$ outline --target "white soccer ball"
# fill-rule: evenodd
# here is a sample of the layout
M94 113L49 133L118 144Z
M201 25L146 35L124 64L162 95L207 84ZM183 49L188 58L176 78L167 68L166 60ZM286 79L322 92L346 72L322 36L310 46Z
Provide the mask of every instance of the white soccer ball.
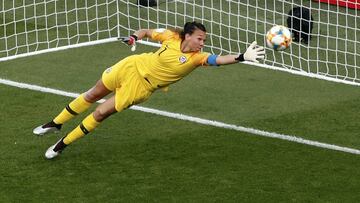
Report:
M266 37L266 42L268 47L273 49L277 51L280 51L285 49L289 47L292 41L291 33L287 27L280 25L275 25L267 32Z

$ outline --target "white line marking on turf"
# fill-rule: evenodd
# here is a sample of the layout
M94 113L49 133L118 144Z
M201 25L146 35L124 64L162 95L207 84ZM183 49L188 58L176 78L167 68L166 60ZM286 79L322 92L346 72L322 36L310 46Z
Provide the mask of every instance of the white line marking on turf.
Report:
M360 150L346 147L343 147L331 144L323 143L317 141L307 140L299 137L276 133L272 132L268 132L251 128L248 128L216 121L209 120L177 113L168 112L150 108L138 106L132 106L131 109L163 116L178 119L197 123L211 126L239 131L257 135L267 137L275 138L289 141L299 143L332 150L340 151L348 153L356 154L360 155ZM40 86L23 83L13 81L0 78L0 83L11 86L20 88L33 90L37 91L75 98L75 97L79 96L79 93L74 93ZM105 101L104 99L97 102L101 103Z

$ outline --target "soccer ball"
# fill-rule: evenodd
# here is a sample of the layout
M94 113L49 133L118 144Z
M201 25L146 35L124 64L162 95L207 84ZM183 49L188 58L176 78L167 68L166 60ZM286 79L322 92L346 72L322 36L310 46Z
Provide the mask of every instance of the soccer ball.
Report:
M267 32L266 37L266 42L268 47L273 49L277 51L280 51L285 49L289 47L292 41L291 33L287 27L280 25L275 25Z

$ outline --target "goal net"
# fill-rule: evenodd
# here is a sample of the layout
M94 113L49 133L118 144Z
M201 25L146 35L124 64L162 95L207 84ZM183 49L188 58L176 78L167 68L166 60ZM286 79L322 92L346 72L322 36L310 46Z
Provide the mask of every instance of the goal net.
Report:
M115 40L118 35L118 0L10 0L0 0L0 61L8 60L19 57L60 50L68 48L105 42Z
M255 40L261 45L265 45L265 34L274 24L285 25L289 11L294 7L299 6L310 9L314 19L314 26L312 32L312 38L308 44L295 42L285 51L277 52L267 48L265 61L258 66L322 79L355 85L360 85L360 21L359 17L360 13L358 0L347 1L343 0L336 1L344 4L334 5L318 1L302 0L162 0L156 0L157 6L150 7L144 6L139 6L137 0L16 0L12 1L0 0L0 61L19 56L78 46L114 41L120 36L126 36L141 28L180 28L188 21L200 21L206 26L208 32L207 45L203 50L216 54L240 53L245 51L246 47ZM347 6L347 2L352 2L351 8ZM158 44L145 42L152 45Z

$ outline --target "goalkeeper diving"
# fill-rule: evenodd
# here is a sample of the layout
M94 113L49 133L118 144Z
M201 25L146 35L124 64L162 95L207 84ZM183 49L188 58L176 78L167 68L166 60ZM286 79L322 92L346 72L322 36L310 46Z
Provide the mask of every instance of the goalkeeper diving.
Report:
M129 37L121 38L122 41L131 46L134 46L137 40L148 38L155 41L160 41L162 45L156 52L129 56L121 60L117 63L103 72L102 76L94 86L69 103L54 119L47 123L37 127L32 132L37 135L43 135L61 130L62 125L77 115L88 109L92 104L108 95L108 94L113 93L106 101L98 105L96 109L91 113L75 128L63 137L53 145L49 147L45 153L45 158L50 159L56 157L70 144L87 134L91 132L103 121L114 113L123 111L131 106L145 101L151 96L153 92L159 89L167 90L168 86L180 80L198 67L227 65L245 61L256 62L260 59L264 59L265 55L265 51L263 47L259 46L254 42L247 48L245 52L237 55L217 55L205 52L202 52L206 38L206 30L203 24L196 22L187 22L181 30L155 29L141 29L135 32Z

